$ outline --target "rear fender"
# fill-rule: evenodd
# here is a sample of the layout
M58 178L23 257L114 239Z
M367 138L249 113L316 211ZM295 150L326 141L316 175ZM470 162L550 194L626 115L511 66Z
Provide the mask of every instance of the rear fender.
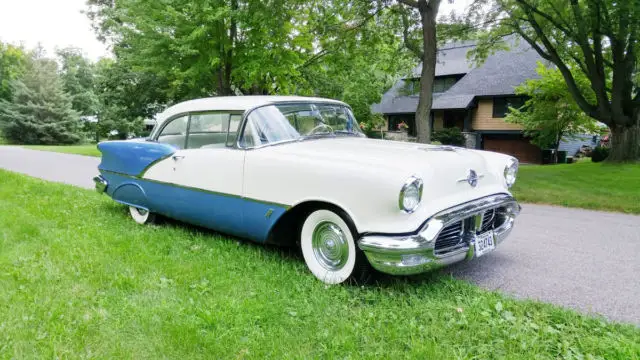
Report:
M108 141L99 143L98 148L102 154L101 162L98 167L100 171L106 171L133 176L142 176L145 170L153 164L170 156L178 150L172 145L148 141L130 140L128 141Z

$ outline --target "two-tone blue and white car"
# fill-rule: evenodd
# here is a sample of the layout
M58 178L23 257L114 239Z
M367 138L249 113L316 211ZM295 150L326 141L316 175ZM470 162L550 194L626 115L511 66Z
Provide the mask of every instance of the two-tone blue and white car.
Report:
M103 156L95 180L97 190L128 206L131 217L138 223L146 225L160 215L258 242L299 246L310 272L326 284L338 284L346 280L367 281L373 268L388 274L415 274L482 255L492 250L509 235L520 207L509 191L516 179L518 164L514 158L502 154L452 147L369 139L362 134L349 106L339 101L319 98L273 96L209 97L171 106L158 116L158 124L147 140L101 142L98 146Z

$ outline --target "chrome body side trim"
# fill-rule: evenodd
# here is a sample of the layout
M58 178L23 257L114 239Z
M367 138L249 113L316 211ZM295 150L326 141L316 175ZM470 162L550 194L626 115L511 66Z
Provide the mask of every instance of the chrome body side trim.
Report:
M500 244L509 234L513 227L514 221L520 210L520 206L513 197L507 194L496 194L453 207L436 214L426 221L420 229L414 233L407 235L379 234L363 235L358 242L359 248L363 250L369 261L374 268L385 273L399 275L418 274L474 257L475 241L477 233L482 226L484 211L495 209L499 212L503 221L493 229L495 244ZM438 255L434 253L438 236L445 227L463 220L463 230L461 246L442 255Z

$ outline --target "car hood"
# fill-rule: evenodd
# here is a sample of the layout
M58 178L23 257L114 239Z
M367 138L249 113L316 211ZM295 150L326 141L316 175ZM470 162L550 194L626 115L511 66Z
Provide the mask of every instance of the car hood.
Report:
M269 147L269 151L277 152L279 156L294 157L299 161L311 163L316 162L342 164L356 170L373 169L378 179L385 176L399 177L402 182L410 176L417 176L425 180L425 185L438 184L438 189L443 192L456 193L463 191L470 191L472 187L466 180L472 169L480 178L474 190L489 186L504 188L504 180L501 174L509 158L508 156L457 147L350 137L330 138L307 140Z
M440 172L457 171L463 169L463 176L472 168L477 172L487 171L487 161L481 152L458 147L393 141L350 137L338 137L307 140L267 148L273 152L282 155L291 156L313 160L326 160L338 163L351 163L371 166L380 169L403 171L410 170L419 172L430 169L436 169Z

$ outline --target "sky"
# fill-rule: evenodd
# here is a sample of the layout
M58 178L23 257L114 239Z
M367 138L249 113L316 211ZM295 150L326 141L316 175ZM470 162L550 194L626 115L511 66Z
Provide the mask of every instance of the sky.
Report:
M0 41L23 45L28 48L34 48L39 42L44 47L48 55L53 56L55 48L80 47L90 59L95 60L109 54L107 47L96 39L89 20L86 15L80 12L85 9L85 0L0 0Z
M81 48L87 57L93 60L109 55L109 51L106 45L97 40L86 15L80 12L85 9L85 0L0 0L0 41L23 45L28 48L34 48L39 43L43 46L49 56L53 56L55 48L74 47ZM451 3L443 0L440 10L440 14L448 14L453 10L461 12L472 0L456 0Z

